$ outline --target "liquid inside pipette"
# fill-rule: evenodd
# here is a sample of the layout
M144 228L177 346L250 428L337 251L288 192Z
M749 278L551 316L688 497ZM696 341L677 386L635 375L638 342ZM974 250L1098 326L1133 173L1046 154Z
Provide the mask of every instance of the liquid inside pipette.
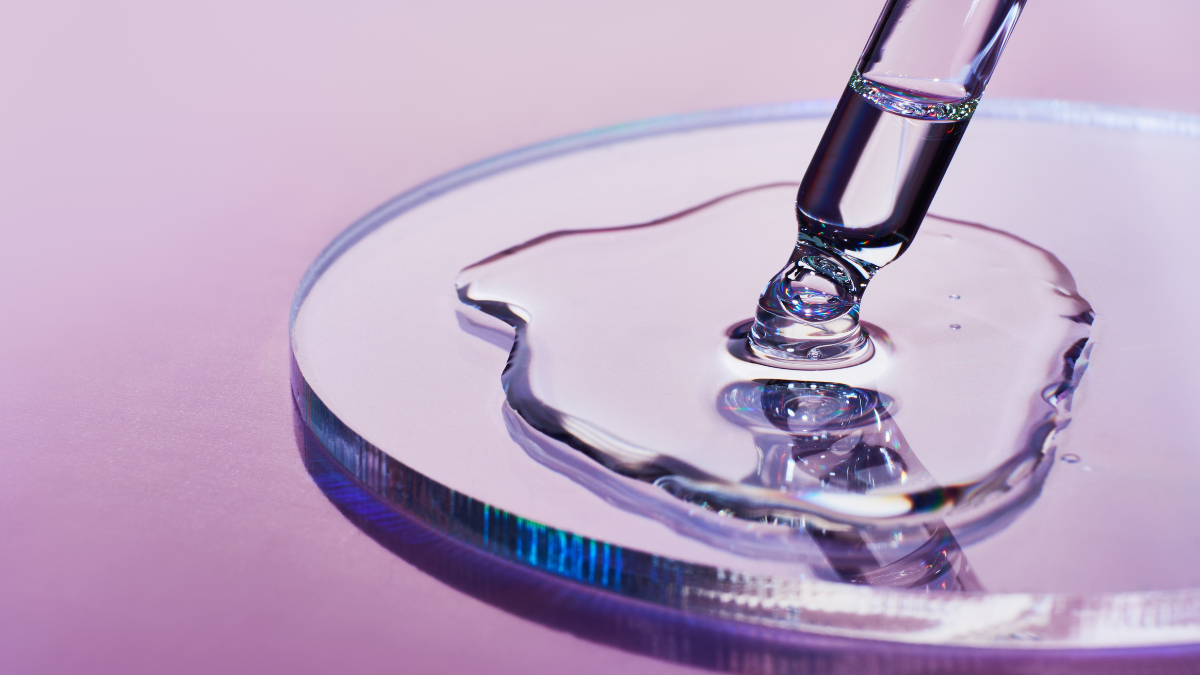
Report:
M763 288L753 324L736 353L749 360L790 369L828 369L855 365L870 358L874 349L858 318L862 297L876 271L901 255L913 241L1024 4L1023 0L995 0L967 3L950 0L888 1L833 115L798 192L796 208L799 230L796 245L786 265Z
M949 105L926 105L916 100L895 103L926 111L924 117L905 116L886 110L875 102L885 96L894 103L898 95L884 92L857 76L845 90L799 190L796 209L800 229L796 246L785 268L769 281L761 296L749 338L747 354L751 359L773 365L799 369L841 367L863 362L874 350L859 321L860 302L868 284L878 270L901 255L912 242L966 128L975 101Z

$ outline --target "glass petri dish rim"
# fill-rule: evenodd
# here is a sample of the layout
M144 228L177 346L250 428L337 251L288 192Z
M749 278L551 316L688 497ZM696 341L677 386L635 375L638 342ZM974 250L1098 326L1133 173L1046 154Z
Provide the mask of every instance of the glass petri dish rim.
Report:
M307 295L331 264L366 236L411 209L455 189L517 167L585 149L647 137L715 127L825 118L833 112L835 100L816 100L680 114L617 125L542 142L485 159L426 182L386 202L341 232L317 257L300 280L290 311L291 385L298 421L338 466L387 509L399 510L403 515L486 554L594 590L718 620L825 636L904 643L1013 650L1093 650L1169 648L1200 644L1200 589L1079 595L1046 593L962 593L924 594L814 580L780 580L676 560L614 545L537 523L459 493L410 468L365 440L332 412L307 383L296 359L295 321ZM1178 113L1049 100L997 99L980 104L975 117L1053 123L1200 138L1200 116ZM966 632L957 627L965 622L976 627Z

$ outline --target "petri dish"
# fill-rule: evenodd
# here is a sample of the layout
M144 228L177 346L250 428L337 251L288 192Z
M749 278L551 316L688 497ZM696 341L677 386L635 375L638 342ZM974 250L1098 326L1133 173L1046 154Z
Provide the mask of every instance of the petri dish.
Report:
M588 482L597 471L582 454L572 469L539 461L519 443L500 382L513 338L473 316L455 292L463 268L516 245L563 229L604 229L651 221L750 187L797 183L832 111L832 102L804 102L674 116L588 132L501 155L428 182L386 203L339 235L318 257L301 281L290 316L297 434L311 474L332 501L365 532L431 574L522 616L630 649L712 667L746 669L747 659L794 660L797 648L825 663L887 673L898 650L925 664L988 657L1016 664L1055 656L1093 668L1148 657L1171 663L1195 657L1200 634L1200 539L1193 532L1200 505L1192 496L1200 465L1191 448L1189 410L1200 398L1200 362L1183 347L1200 326L1200 312L1187 296L1190 252L1200 246L1192 187L1200 177L1200 121L1191 116L1056 102L995 100L982 103L930 212L948 221L980 222L1054 253L1093 307L1088 370L1076 393L1070 422L1030 496L985 535L959 538L979 584L955 591L933 592L831 581L807 562L696 536L695 528L644 513ZM788 254L787 198L782 196L777 259Z

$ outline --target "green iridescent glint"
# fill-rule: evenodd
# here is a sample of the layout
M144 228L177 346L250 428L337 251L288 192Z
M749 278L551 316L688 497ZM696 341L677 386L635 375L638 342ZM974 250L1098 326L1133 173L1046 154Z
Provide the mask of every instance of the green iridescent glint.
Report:
M944 103L929 101L914 100L888 88L866 79L855 72L850 78L849 87L879 108L895 114L916 119L946 121L960 121L970 119L978 105L978 98L962 102Z

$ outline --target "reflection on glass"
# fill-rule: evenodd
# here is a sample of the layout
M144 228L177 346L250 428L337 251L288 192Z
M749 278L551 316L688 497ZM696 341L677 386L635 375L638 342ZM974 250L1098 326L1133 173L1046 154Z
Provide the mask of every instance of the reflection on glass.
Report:
M893 402L881 393L836 383L772 380L735 383L724 390L717 404L727 418L751 431L760 455L758 472L743 482L786 492L803 492L814 488L858 493L934 482L906 442L889 409ZM801 519L800 524L821 548L839 579L850 583L945 590L983 590L951 532L942 521L895 528L827 527Z

